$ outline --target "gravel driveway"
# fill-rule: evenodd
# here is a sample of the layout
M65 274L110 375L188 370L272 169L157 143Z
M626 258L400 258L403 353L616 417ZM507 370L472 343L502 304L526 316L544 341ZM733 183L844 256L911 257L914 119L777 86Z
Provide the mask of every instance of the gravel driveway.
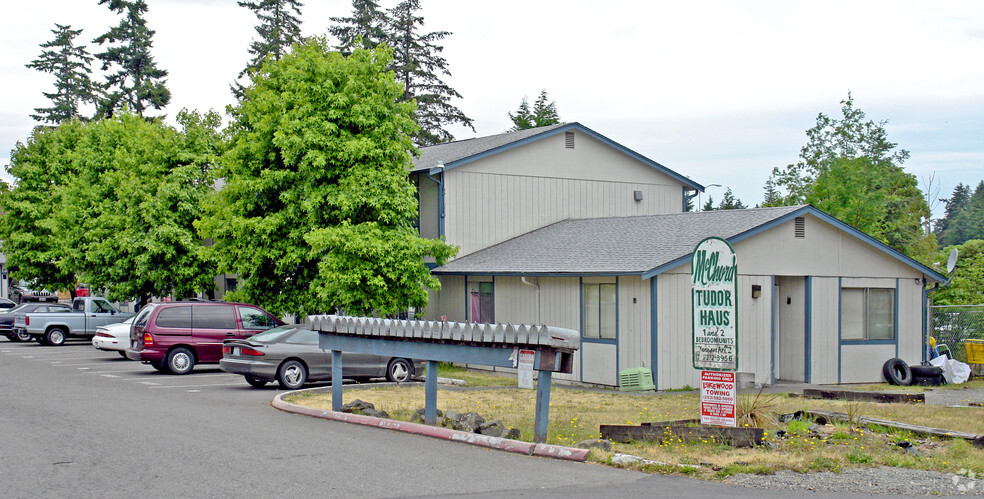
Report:
M984 477L968 476L930 471L901 468L880 467L846 469L839 473L826 472L802 473L783 471L770 475L737 475L727 478L725 483L756 488L801 491L844 492L895 495L955 495L984 496ZM952 389L948 390L930 390L925 392L926 405L957 405L984 404L984 389Z

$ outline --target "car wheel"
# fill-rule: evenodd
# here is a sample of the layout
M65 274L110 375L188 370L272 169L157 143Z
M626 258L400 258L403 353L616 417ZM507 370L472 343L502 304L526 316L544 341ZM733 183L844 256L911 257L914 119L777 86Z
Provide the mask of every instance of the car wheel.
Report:
M244 376L247 383L253 387L257 388L261 388L265 386L268 382L268 381L251 376Z
M32 339L31 335L25 332L15 333L10 336L10 340L17 342L28 342Z
M127 355L126 355L125 351L118 351L119 355L125 359L127 359Z
M401 383L409 380L413 372L412 365L406 359L398 358L390 361L387 368L387 379L392 382Z
M195 359L193 353L185 347L178 347L169 351L165 361L165 364L169 372L176 375L182 375L191 372L195 363Z
M44 339L46 344L50 346L60 346L64 344L66 339L66 334L65 330L59 327L53 327L44 333Z
M279 385L284 389L292 390L299 389L305 383L307 376L307 370L303 363L296 360L287 360L279 367L277 377Z
M167 372L167 369L163 362L157 363L159 362L150 362L149 364L156 370L163 373Z

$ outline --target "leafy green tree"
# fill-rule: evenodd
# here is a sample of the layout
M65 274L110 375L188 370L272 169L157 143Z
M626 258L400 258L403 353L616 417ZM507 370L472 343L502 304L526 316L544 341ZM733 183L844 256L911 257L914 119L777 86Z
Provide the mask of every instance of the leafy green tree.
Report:
M856 220L868 220L868 216L874 214L878 218L860 230L877 228L875 236L894 248L911 256L923 258L929 255L917 255L927 246L923 241L927 237L921 229L922 221L930 216L929 207L920 190L915 176L904 171L901 165L909 157L909 153L888 140L884 121L876 122L867 119L864 112L854 107L853 97L849 94L842 103L842 116L839 120L819 113L816 125L807 131L808 142L800 151L800 161L783 169L775 168L770 179L775 196L773 202L780 205L811 203L827 211L853 214ZM849 202L849 193L856 191L859 184L878 191L866 193L865 202L880 203L879 207L840 206L836 203ZM855 179L855 184L841 182L846 178Z
M128 107L142 117L149 107L160 110L169 103L171 95L165 84L168 71L158 68L151 53L155 31L148 28L144 16L149 8L144 0L100 0L99 5L106 5L112 11L123 16L119 24L93 41L99 44L110 44L105 51L95 55L102 63L102 71L115 70L107 75L107 80L103 86L105 93L99 104L97 116L111 117L122 108Z
M80 105L95 102L97 89L90 77L91 70L90 65L93 59L84 45L79 46L75 45L75 39L83 30L72 30L70 25L62 25L55 23L56 28L51 30L54 35L54 40L41 44L43 50L39 58L26 65L26 67L55 75L55 92L43 92L44 96L51 101L51 107L35 108L35 113L30 116L38 122L55 125L76 118L81 118Z
M214 264L205 257L203 241L198 237L193 224L202 215L203 201L212 191L214 177L212 164L221 144L217 129L221 118L213 112L203 116L183 110L177 117L182 130L177 130L157 120L146 120L128 112L86 126L84 140L63 154L79 163L76 179L55 190L60 203L51 223L67 250L61 265L75 272L81 280L96 288L105 289L110 299L172 295L186 297L209 288L216 273Z
M515 131L552 125L560 123L560 119L556 107L556 103L550 100L545 89L540 94L531 110L529 106L527 97L524 97L516 113L508 113L510 119L515 125L508 131Z
M302 40L300 29L300 9L304 4L298 0L243 0L236 3L241 7L245 7L253 12L257 16L259 23L255 28L259 39L253 40L250 45L249 52L252 56L250 62L239 74L239 78L257 70L268 57L278 61L290 49L291 45ZM242 98L243 87L237 82L232 85L232 91L238 99Z
M333 17L329 19L336 24L329 27L327 32L340 41L335 48L347 55L357 48L363 48L372 49L388 40L387 28L388 20L385 12L381 10L377 1L371 0L352 0L353 11L350 17Z
M945 204L945 208L944 217L936 221L934 231L939 239L941 245L946 246L956 244L948 241L944 241L942 236L957 215L969 206L972 193L970 185L966 185L961 182L955 188L949 199L941 199Z
M414 137L414 142L421 146L451 141L455 138L445 127L457 123L474 131L472 121L459 108L452 104L452 100L461 98L460 94L443 81L443 76L451 76L446 59L441 54L444 48L436 43L450 35L449 31L421 32L425 20L416 13L420 8L419 0L404 0L388 11L386 18L387 41L394 50L393 62L390 67L404 87L404 93L400 100L407 102L413 100L417 103L416 120L420 128Z
M0 218L0 238L3 242L3 249L12 278L21 279L52 290L65 289L74 290L77 282L75 272L63 264L68 246L52 224L52 219L60 208L60 189L73 182L78 172L79 162L73 159L69 152L75 150L84 139L85 125L78 120L70 120L56 127L36 127L25 144L18 142L12 152L8 172L15 180L11 189L0 195L0 207L5 215Z
M946 262L950 252L954 249L958 250L959 257L949 285L938 289L933 296L933 304L938 305L963 305L984 303L984 240L974 239L967 241L960 245L950 246L939 252L935 261L942 263Z
M422 258L431 255L441 264L457 250L441 241L420 238L413 227L416 205L414 189L406 174L411 165L412 135L416 130L412 103L398 101L404 91L387 68L391 61L390 51L385 45L371 50L355 48L348 58L331 50L326 39L315 37L302 42L278 61L268 61L254 76L242 102L231 109L230 148L224 156L219 175L227 181L211 202L211 215L197 224L202 237L215 239L210 249L222 272L237 273L238 282L232 298L253 302L277 314L314 313L344 308L346 312L393 314L410 306L423 307L428 299L424 287L439 288L439 282L428 273Z

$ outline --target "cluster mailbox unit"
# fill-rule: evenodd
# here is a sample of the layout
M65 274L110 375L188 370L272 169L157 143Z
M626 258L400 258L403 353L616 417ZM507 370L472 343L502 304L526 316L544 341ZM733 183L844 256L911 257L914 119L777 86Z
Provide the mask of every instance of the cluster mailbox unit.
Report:
M539 372L537 390L534 440L540 444L546 440L547 423L551 378L553 372L571 373L574 355L580 344L579 332L570 329L537 325L485 324L438 321L403 320L330 315L314 315L306 317L309 328L320 332L320 348L332 351L332 404L334 410L340 410L342 403L342 352L367 353L427 360L425 392L425 423L434 424L436 419L437 362L450 362L516 368L520 351L531 351L535 353L533 369Z

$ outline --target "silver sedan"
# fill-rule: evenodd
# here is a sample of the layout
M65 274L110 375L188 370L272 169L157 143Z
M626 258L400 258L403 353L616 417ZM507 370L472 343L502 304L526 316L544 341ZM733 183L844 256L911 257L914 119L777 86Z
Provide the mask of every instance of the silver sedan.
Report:
M275 379L283 389L297 389L311 381L325 381L331 379L331 352L319 348L319 332L296 327L284 326L265 331L245 339L227 340L223 342L223 356L218 366L224 371L242 375L251 386L262 387ZM400 358L394 358L370 354L342 353L343 377L360 381L384 377L393 382L403 382L423 371L423 361Z

